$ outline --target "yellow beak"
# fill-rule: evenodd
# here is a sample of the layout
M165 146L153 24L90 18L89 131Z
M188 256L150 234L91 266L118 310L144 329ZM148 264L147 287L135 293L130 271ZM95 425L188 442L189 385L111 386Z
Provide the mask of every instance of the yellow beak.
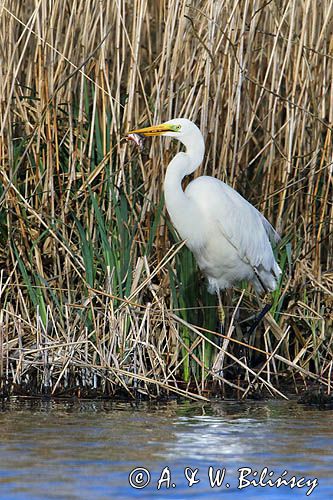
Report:
M170 131L174 131L173 126L166 123L163 123L163 124L147 127L140 129L136 129L129 132L127 133L130 134L134 134L132 133L140 134L144 136L157 136L161 135L166 132Z

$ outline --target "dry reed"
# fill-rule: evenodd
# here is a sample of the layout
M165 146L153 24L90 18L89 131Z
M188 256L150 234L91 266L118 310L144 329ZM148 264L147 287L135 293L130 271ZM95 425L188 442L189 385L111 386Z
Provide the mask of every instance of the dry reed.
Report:
M333 77L333 0L296 2L292 1L168 0L162 2L115 0L111 2L42 0L20 2L5 0L0 5L1 40L0 169L0 360L2 393L102 395L161 396L171 393L201 399L221 390L244 397L255 390L283 397L285 383L297 390L315 380L330 394L332 377L333 231L332 185ZM128 129L178 116L185 116L196 121L204 134L207 147L204 163L195 175L210 174L228 182L258 207L283 235L279 256L284 273L271 313L250 339L246 335L246 318L260 307L250 290L234 292L234 307L238 308L229 327L224 373L213 378L212 367L222 345L216 332L214 305L190 255L173 233L161 202L161 175L174 152L174 145L153 139L141 156L122 139Z

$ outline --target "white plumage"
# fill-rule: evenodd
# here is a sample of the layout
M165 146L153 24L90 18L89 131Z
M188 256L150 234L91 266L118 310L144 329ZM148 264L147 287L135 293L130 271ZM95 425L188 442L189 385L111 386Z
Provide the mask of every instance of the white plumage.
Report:
M279 240L277 233L261 213L232 188L223 182L213 177L203 176L192 181L184 192L181 183L183 178L194 172L203 160L205 148L201 132L193 122L183 118L175 118L163 124L133 131L147 136L161 135L174 137L184 144L186 151L178 153L168 165L164 183L165 201L169 215L181 238L186 240L186 244L194 254L200 268L208 279L209 291L213 293L231 287L243 280L250 281L259 293L275 290L281 271L273 255L271 242Z

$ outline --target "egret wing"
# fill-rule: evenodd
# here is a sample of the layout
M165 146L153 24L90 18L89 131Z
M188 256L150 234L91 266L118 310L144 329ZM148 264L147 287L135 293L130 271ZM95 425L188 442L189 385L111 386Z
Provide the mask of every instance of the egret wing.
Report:
M215 226L220 233L224 236L235 249L242 260L255 268L262 267L268 271L274 268L275 261L270 242L270 239L275 239L279 237L273 228L260 212L231 187L215 178L206 176L202 176L190 183L186 191L187 195L200 206L210 224Z

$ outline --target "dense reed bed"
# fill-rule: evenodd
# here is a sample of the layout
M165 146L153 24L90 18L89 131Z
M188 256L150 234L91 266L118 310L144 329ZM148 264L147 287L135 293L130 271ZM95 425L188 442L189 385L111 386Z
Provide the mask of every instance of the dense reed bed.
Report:
M0 4L1 87L0 254L0 369L2 394L100 395L125 397L183 395L200 399L218 394L246 397L254 393L284 397L286 391L300 391L314 383L330 395L333 361L332 351L333 241L332 192L333 68L333 0L295 2L290 0L256 1L172 0L158 1L28 0L21 2L6 0ZM283 275L279 289L274 293L272 310L253 335L246 335L252 317L262 307L250 287L233 291L227 340L223 343L218 332L214 298L207 293L205 283L189 253L172 228L163 205L162 180L166 166L178 146L158 138L146 142L142 155L123 139L125 132L136 126L162 121L179 115L195 120L204 134L207 147L204 163L195 175L211 174L229 183L264 213L283 236L277 252ZM214 376L213 365L221 349L225 350L223 373Z

